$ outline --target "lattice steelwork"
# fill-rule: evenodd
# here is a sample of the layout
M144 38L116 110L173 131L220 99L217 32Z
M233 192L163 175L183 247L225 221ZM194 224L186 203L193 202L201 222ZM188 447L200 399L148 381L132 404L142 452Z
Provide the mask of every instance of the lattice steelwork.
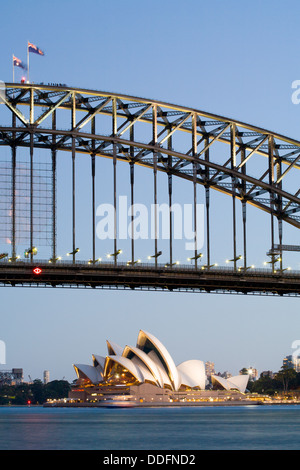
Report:
M0 145L11 147L13 158L17 148L28 148L30 153L30 172L33 168L34 149L45 149L51 153L52 163L51 207L52 245L52 259L56 261L56 168L58 151L70 152L72 159L72 227L73 263L75 265L76 245L75 217L76 213L76 183L75 179L76 155L80 153L90 157L91 166L92 214L92 238L91 261L96 265L95 238L95 164L97 156L111 159L114 185L114 206L117 210L117 161L123 161L129 163L131 204L134 200L135 169L137 165L149 168L153 174L153 202L157 204L157 175L159 171L168 175L169 208L172 204L172 190L174 178L190 181L194 192L194 208L197 202L196 185L202 185L205 189L206 221L206 265L201 267L201 277L217 271L211 261L210 225L212 216L210 202L212 189L231 197L232 203L232 251L233 273L247 275L247 207L251 205L269 214L270 225L269 229L271 244L269 252L273 275L288 276L282 265L282 253L293 248L283 243L283 223L300 228L300 192L297 172L300 168L300 142L267 130L195 109L119 94L72 88L65 86L49 86L42 84L7 84L4 105L10 110L12 119L11 124L0 126ZM243 268L237 266L238 256L236 240L236 200L242 203L243 244ZM169 266L175 273L172 242L172 213L170 209L170 227ZM117 226L115 222L114 267L118 266ZM159 247L155 236L154 243L155 269L158 269ZM195 270L199 270L199 254L196 249L193 257ZM135 260L135 245L132 239L131 248L132 270ZM195 239L197 239L196 211L194 211ZM33 216L31 207L31 223L30 234L32 242L32 224ZM274 267L278 261L279 268Z
M1 161L0 164L0 238L10 244L12 244L13 237L15 245L26 245L30 246L31 208L31 186L30 182L31 172L29 163L25 162L17 162L14 169L14 193L13 190L13 166L11 161ZM32 191L33 195L32 216L33 238L35 243L42 247L52 243L52 182L51 165L46 163L37 162L33 164L33 172ZM14 214L14 231L13 228L13 212Z
M11 167L10 162L1 161L0 164L0 238L9 244L11 240L12 227L11 220L12 191L11 176Z

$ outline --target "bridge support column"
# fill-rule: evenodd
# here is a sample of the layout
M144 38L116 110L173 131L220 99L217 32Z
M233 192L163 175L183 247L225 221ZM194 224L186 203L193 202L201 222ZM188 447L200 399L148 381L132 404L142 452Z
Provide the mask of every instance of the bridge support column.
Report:
M173 263L173 250L172 243L173 233L172 226L173 222L172 213L172 174L168 172L168 184L169 204L169 263L171 267Z
M117 162L116 157L116 147L114 143L113 150L113 177L114 197L114 260L115 266L117 263L117 196L117 192L116 185L117 187L116 176L116 166Z
M210 269L210 190L209 185L205 186L205 190L206 208L206 238L207 262L207 269Z
M117 182L116 167L117 163L116 152L116 145L114 141L113 146L113 180L114 202L114 264L117 265ZM116 99L113 99L113 113L112 117L113 121L112 120L113 128L113 136L115 137L117 134L117 108Z
M92 180L92 260L94 264L96 259L95 246L95 231L96 233L95 224L95 155L91 154L91 160Z
M207 269L210 269L210 189L209 184L207 184L209 180L209 168L208 165L205 169L205 177L206 183L205 188L206 210L206 241L207 261ZM209 137L205 137L204 143L205 149L206 147L205 154L205 159L208 163L209 159Z
M172 206L172 172L171 174L172 166L172 157L168 156L168 183L169 205L169 263L171 268L173 264L173 247L172 243L173 235L173 227ZM172 136L170 135L168 139L168 149L171 150L172 148Z
M75 205L76 201L75 199L76 195L76 191L75 178L76 177L75 170L75 156L76 152L75 147L75 137L72 133L72 244L73 248L72 250L73 264L75 264L76 248L76 209ZM75 93L73 93L72 104L71 126L72 130L76 128L76 100Z
M232 179L232 202L233 224L233 256L234 268L236 271L237 263L236 240L236 199L235 195L236 187L236 182L234 176ZM235 124L231 124L231 167L234 168L236 167L236 128Z
M157 153L155 150L153 157L153 166L154 188L154 246L154 250L155 268L157 268L158 261L157 258L158 253L157 236ZM153 135L153 145L157 146L157 106L153 105L152 113L153 121L152 133Z
M56 135L53 131L52 139L52 143L53 147L51 152L52 156L52 262L55 263L56 261L56 152L55 148L56 140ZM52 114L52 130L55 131L56 129L56 111L54 110Z
M271 224L271 256L272 272L274 273L275 269L275 265L276 257L274 253L274 195L272 190L270 193L270 204L271 212L270 216ZM273 136L270 135L268 139L268 148L269 170L269 183L272 187L274 184L274 141Z
M31 130L30 137L30 255L31 263L33 260L33 139L34 133L33 135L33 130Z
M244 261L244 269L246 272L247 266L247 257L246 232L246 202L244 201L242 201L242 210L243 228L243 235Z
M281 249L283 242L282 243L283 237L283 231L282 220L280 219L278 219L278 228L279 242L280 248L279 252L280 260L280 270L282 273L283 265L283 256L282 247Z
M76 191L75 176L76 178L75 169L75 139L76 138L72 137L72 245L72 249L73 263L75 263L76 238L76 206L75 208L76 202L75 198L76 196Z
M242 192L243 196L242 205L242 210L243 232L243 247L244 267L244 271L246 271L247 267L247 238L246 240L247 235L246 228L246 220L247 210L246 199L245 201L244 196L246 193L246 183L244 179L242 181ZM244 162L245 158L245 148L243 147L242 146L240 150L241 154L241 162ZM245 175L246 173L246 163L244 163L241 169L242 174Z
M131 196L131 253L132 265L133 265L135 261L134 252L134 215L133 211L134 199L134 163L130 161L130 176Z
M135 260L134 247L135 249L134 238L134 214L133 210L134 202L134 149L131 145L130 150L131 157L130 166L130 177L131 199L131 253L132 267L134 264ZM130 129L130 141L133 142L134 140L134 126L132 125Z
M197 244L198 240L197 225L197 173L198 165L194 160L193 165L193 195L194 217L194 240L195 246L194 253L195 269L197 269L198 261L198 248ZM192 140L193 156L195 160L197 157L197 115L193 113L192 122Z
M12 240L12 260L15 261L16 257L16 196L16 153L15 136L15 132L13 132L13 139L14 141L12 147L12 236L11 234ZM12 125L14 129L16 125L16 117L14 113L12 115Z
M280 270L282 273L283 265L283 256L282 247L281 249L283 242L283 229L282 220L280 216L280 215L277 216L278 224L278 233L280 249L279 251L280 261ZM282 171L282 166L281 161L277 161L276 164L277 176L276 174L277 180L277 181L280 179L279 186L281 190L282 188L282 181L281 177ZM278 195L277 198L277 214L281 214L282 210L282 196Z
M30 257L31 263L33 260L33 165L34 143L34 131L33 127L34 117L34 91L32 87L30 90L30 116L29 120L30 124Z
M33 260L33 166L34 144L34 130L33 126L34 120L34 90L32 87L30 90L30 128L31 126L30 133L30 255L31 263Z
M95 214L95 155L93 152L91 155L91 162L92 184L92 260L94 264L96 260L95 245L95 233L96 235L95 219L96 215ZM95 135L95 119L93 116L91 123L91 129L92 135ZM92 143L92 148L94 152L95 150L95 141L93 138Z
M155 152L154 159L153 175L154 179L154 242L155 248L154 252L155 260L155 266L157 269L157 252L158 254L157 245L158 247L157 240L157 155Z
M194 252L195 262L195 269L197 269L198 263L198 259L197 244L198 240L197 225L197 184L196 180L197 174L197 167L195 163L194 164L194 170L193 168L194 174L193 188L194 190L194 199L193 203L194 207L194 238L195 248Z

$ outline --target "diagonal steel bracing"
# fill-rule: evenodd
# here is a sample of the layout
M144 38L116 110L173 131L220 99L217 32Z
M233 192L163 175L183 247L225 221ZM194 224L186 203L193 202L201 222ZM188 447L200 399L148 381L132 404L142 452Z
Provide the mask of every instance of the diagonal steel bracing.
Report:
M14 151L19 147L29 148L32 160L35 147L52 151L54 179L59 151L71 152L74 178L77 152L92 157L92 177L95 178L96 157L112 158L114 169L114 200L117 191L116 167L118 160L127 162L130 166L132 201L134 197L134 165L140 165L153 170L155 188L157 171L168 174L170 202L172 191L172 178L175 177L190 181L193 186L194 206L197 200L197 185L205 186L206 196L207 223L209 227L210 189L232 197L233 235L233 254L236 259L236 200L242 201L244 244L244 251L246 255L246 208L249 204L270 214L272 246L274 242L274 216L278 221L279 237L282 242L282 221L300 229L300 218L296 215L300 208L300 189L296 188L300 166L300 142L282 135L244 123L202 111L157 101L119 94L72 88L65 86L51 86L35 84L7 84L4 104L12 114L11 125L4 124L0 126L0 146L10 146ZM73 248L76 248L75 229L75 178L73 188ZM64 126L57 124L60 113L70 113ZM104 133L102 127L102 119L108 124L109 131ZM206 258L210 259L210 249L208 245ZM195 267L197 268L197 253L195 253ZM159 250L156 242L155 253ZM57 201L54 193L52 201Z

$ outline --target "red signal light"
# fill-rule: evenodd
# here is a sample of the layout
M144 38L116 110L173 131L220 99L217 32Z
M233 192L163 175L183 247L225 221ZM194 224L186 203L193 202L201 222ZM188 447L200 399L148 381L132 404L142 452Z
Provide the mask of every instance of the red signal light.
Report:
M33 268L33 273L37 275L40 275L42 273L42 269L38 267L37 266L34 270Z

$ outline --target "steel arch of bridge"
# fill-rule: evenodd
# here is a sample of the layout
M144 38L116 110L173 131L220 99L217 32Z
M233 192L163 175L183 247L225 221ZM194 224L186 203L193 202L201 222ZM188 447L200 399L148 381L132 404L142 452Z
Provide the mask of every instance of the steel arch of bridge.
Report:
M39 84L17 84L7 83L3 102L11 113L11 124L0 126L0 145L10 147L12 151L13 173L16 159L16 148L21 147L29 148L31 167L35 148L51 150L53 174L52 216L53 220L52 259L56 260L56 190L55 185L56 155L58 151L69 151L72 155L73 193L73 264L75 264L76 236L75 229L75 153L88 154L92 159L93 222L95 220L95 158L99 156L112 159L114 175L114 203L116 207L116 164L119 159L129 163L131 175L131 195L133 203L134 165L141 165L152 169L154 177L154 203L157 203L157 171L168 174L169 204L172 200L172 178L177 177L190 181L194 187L194 207L196 203L196 188L198 184L206 187L207 265L206 275L209 275L210 259L210 190L216 190L232 197L233 225L233 256L234 264L233 275L237 274L236 229L235 200L240 200L243 207L244 267L247 267L246 234L246 209L247 203L270 214L271 255L274 276L274 260L278 254L282 260L282 224L285 222L300 229L300 190L289 191L289 179L300 167L300 142L270 131L241 122L194 109L162 102L120 94L73 88L62 85L54 86ZM111 124L111 132L107 135L96 128L96 118L101 115L107 117ZM229 145L227 155L223 162L218 162L213 153L220 143ZM57 127L57 116L62 109L69 112L68 129ZM147 140L137 135L136 128L141 123L145 124L151 137ZM12 236L12 262L16 257L16 247L13 221ZM279 245L275 246L274 217L278 222ZM184 144L177 147L176 138L184 133L188 137ZM246 171L254 159L258 162L256 174ZM244 291L256 290L247 277ZM93 263L95 263L95 224L93 230ZM33 246L33 219L31 215L31 249ZM172 266L172 234L170 240L170 266ZM224 284L224 290L235 289L236 280L229 287ZM155 255L158 254L157 237L155 237ZM222 283L217 282L212 288L222 288ZM132 240L132 262L134 262L134 244ZM195 250L195 267L197 271L197 251ZM12 212L14 220L15 203L13 199ZM263 282L258 290L264 291ZM115 235L115 254L117 251L117 244ZM155 256L155 269L159 268ZM118 280L111 280L114 286ZM118 259L115 255L115 268Z

